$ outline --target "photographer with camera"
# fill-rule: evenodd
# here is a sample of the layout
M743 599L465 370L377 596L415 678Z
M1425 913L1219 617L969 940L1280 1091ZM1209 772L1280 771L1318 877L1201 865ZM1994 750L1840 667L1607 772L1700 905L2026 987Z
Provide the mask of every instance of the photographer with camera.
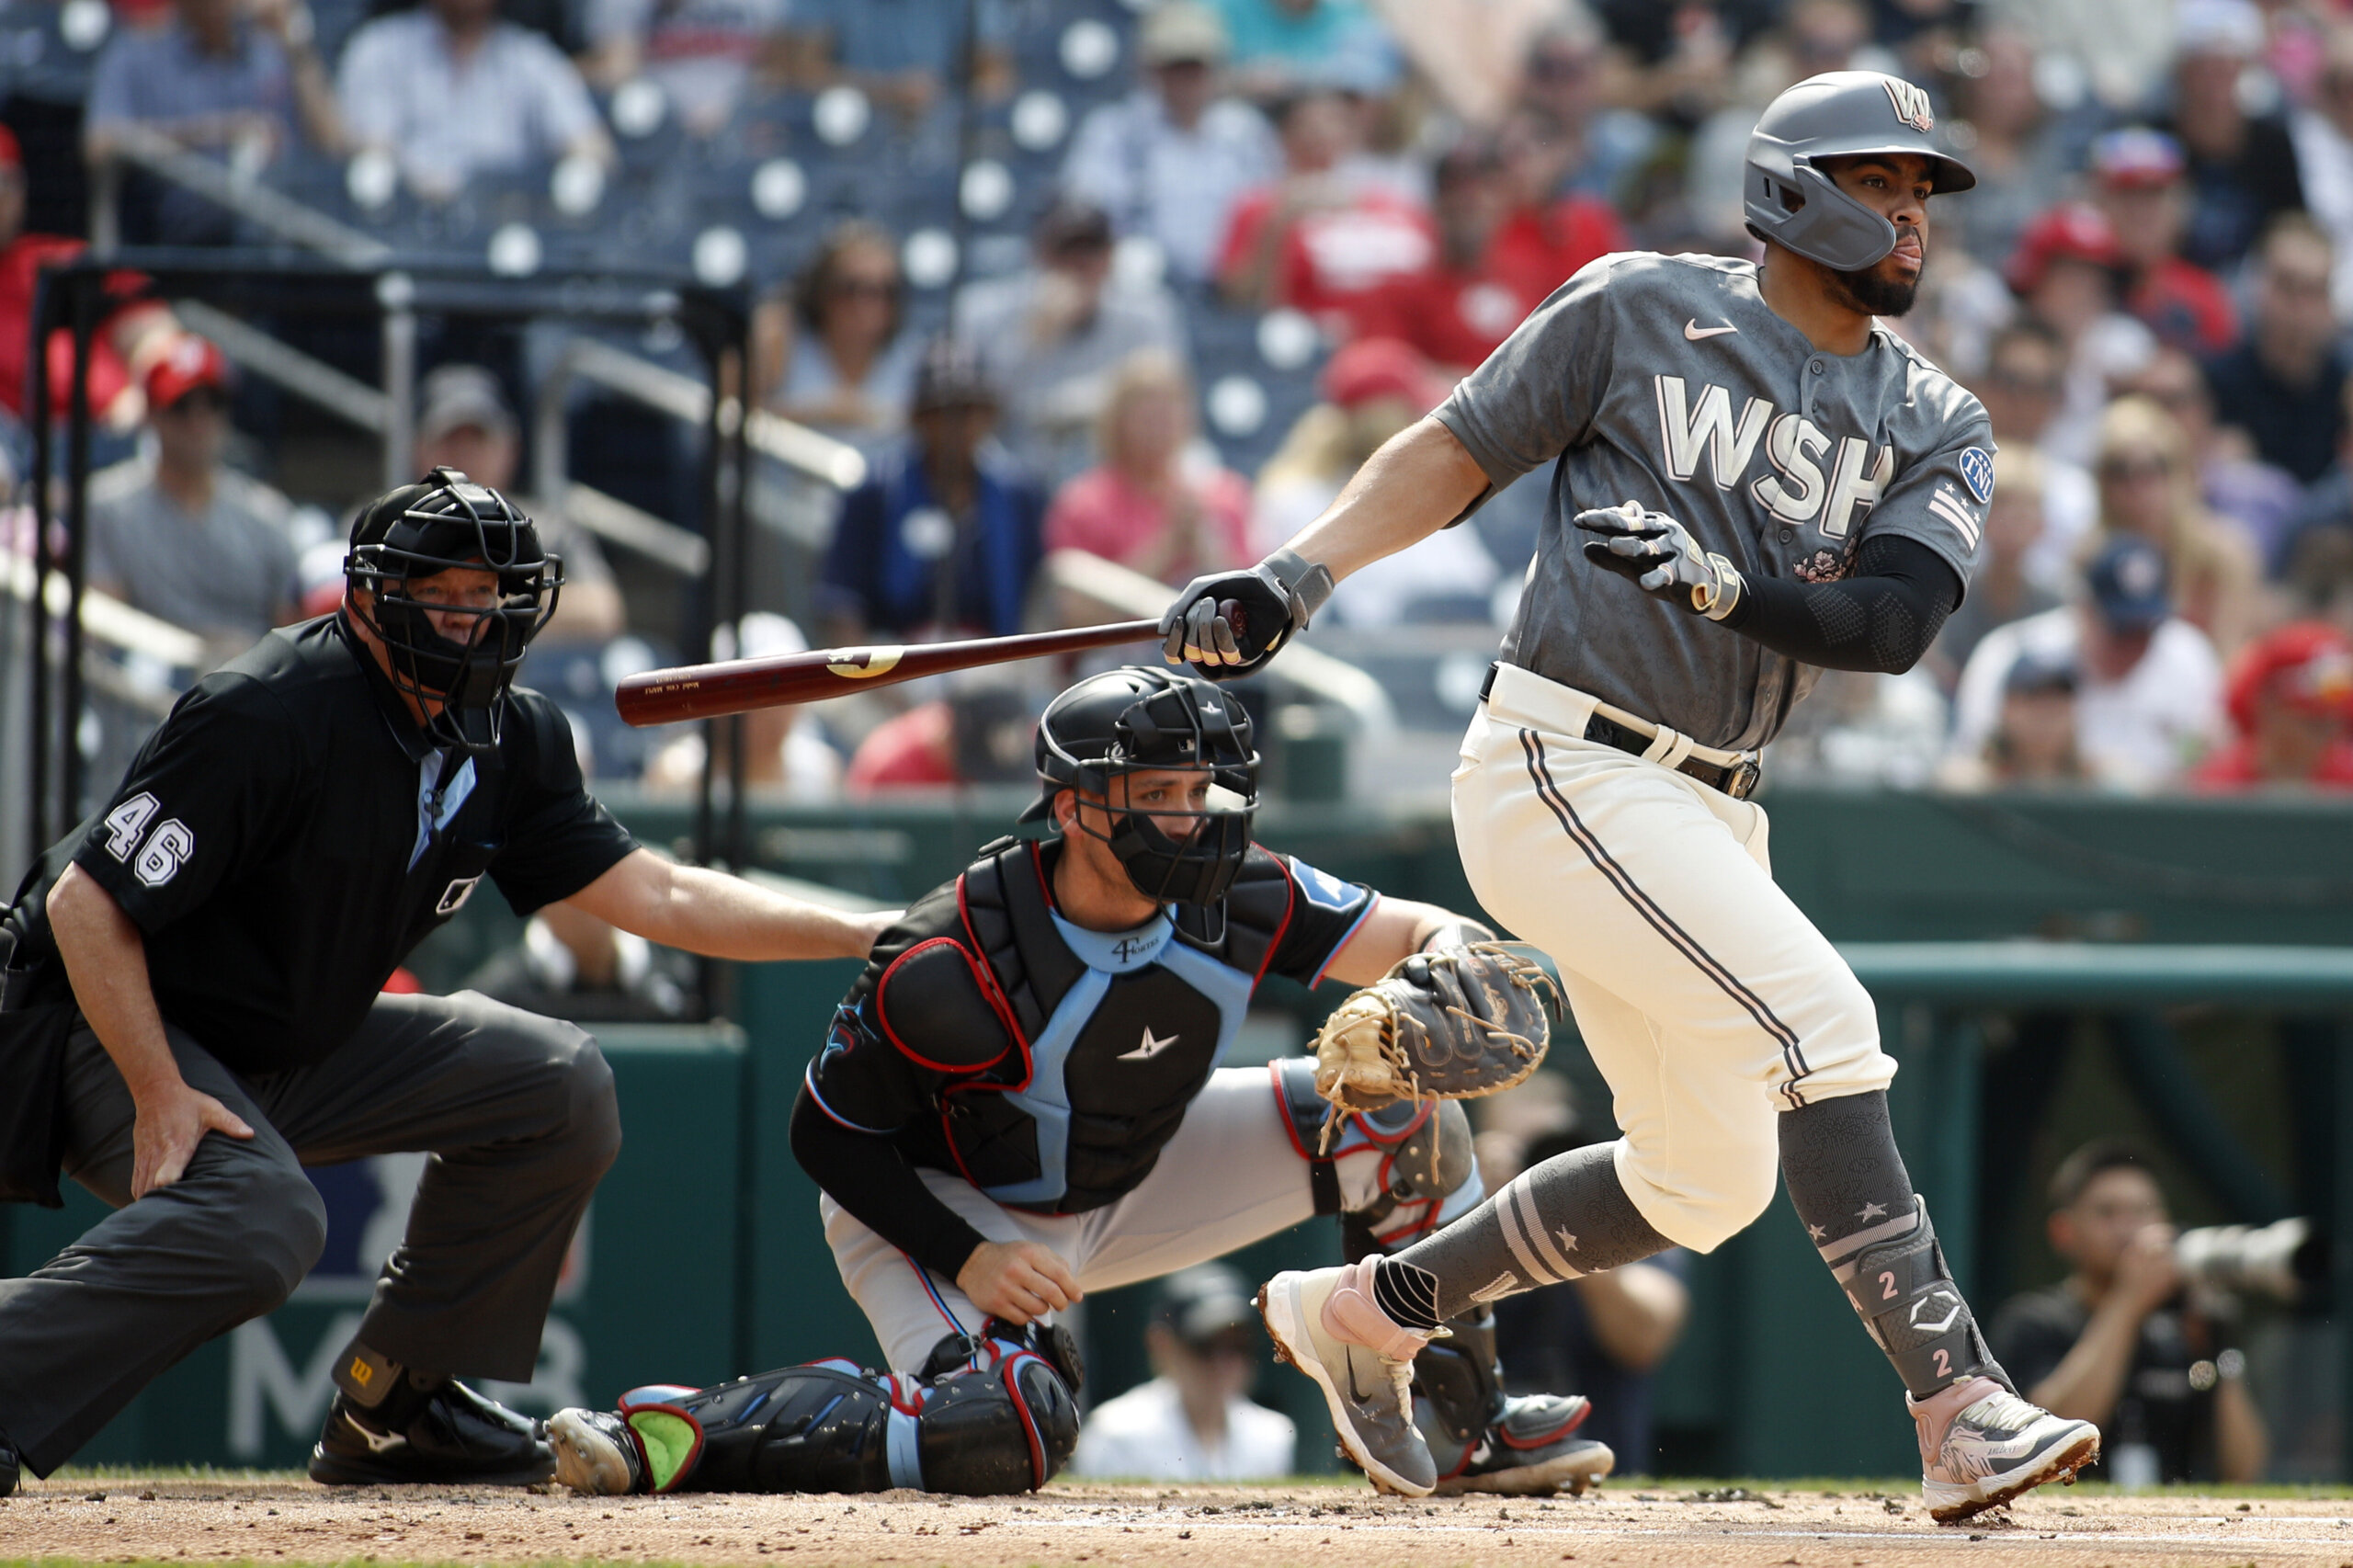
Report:
M2056 1415L2095 1422L2109 1437L2102 1461L2084 1473L2134 1488L2186 1480L2246 1482L2260 1479L2269 1441L2244 1380L2245 1359L2211 1312L2213 1292L2204 1289L2172 1226L2165 1197L2144 1155L2127 1142L2104 1140L2082 1146L2062 1162L2052 1179L2047 1233L2051 1246L2073 1269L2060 1284L2006 1301L1991 1326L1991 1346L2026 1397Z

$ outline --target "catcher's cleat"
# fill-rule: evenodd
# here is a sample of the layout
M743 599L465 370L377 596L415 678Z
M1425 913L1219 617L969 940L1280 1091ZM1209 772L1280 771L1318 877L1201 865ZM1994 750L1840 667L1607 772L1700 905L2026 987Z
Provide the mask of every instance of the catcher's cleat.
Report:
M547 1423L549 1444L553 1452L556 1480L572 1491L587 1495L627 1495L650 1490L645 1456L637 1437L620 1415L574 1407L558 1411Z
M1508 1398L1502 1415L1470 1443L1441 1448L1433 1437L1433 1450L1442 1470L1435 1489L1444 1496L1475 1492L1510 1495L1552 1495L1564 1490L1576 1496L1614 1469L1614 1453L1605 1443L1574 1436L1591 1411L1585 1397L1543 1395ZM1432 1421L1419 1422L1426 1437L1431 1437Z
M335 1398L309 1465L310 1479L327 1485L428 1484L534 1485L551 1479L556 1466L536 1422L500 1405L453 1380L428 1390L404 1389L379 1409L364 1408L341 1393Z
M5 1436L0 1436L0 1498L5 1498L18 1490L22 1470L21 1457L18 1452Z
M2101 1434L2091 1423L2055 1416L2011 1392L1988 1377L1969 1378L1923 1401L1905 1400L1916 1425L1924 1471L1923 1493L1932 1517L1939 1523L1959 1523L2053 1480L2072 1484L2077 1471L2098 1458Z
M1370 1298L1371 1258L1341 1267L1280 1273L1262 1287L1256 1301L1279 1357L1312 1378L1323 1390L1344 1450L1381 1491L1410 1496L1428 1495L1437 1483L1437 1468L1413 1418L1410 1392L1413 1358L1427 1344L1429 1335L1395 1324Z

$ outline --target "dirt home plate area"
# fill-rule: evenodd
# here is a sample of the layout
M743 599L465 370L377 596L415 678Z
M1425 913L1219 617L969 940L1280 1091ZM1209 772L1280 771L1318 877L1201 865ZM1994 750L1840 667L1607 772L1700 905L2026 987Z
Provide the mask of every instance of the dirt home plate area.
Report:
M1756 1490L1676 1482L1612 1486L1580 1499L1381 1499L1357 1485L1304 1483L1259 1487L1057 1485L1031 1498L972 1500L911 1494L588 1499L560 1493L411 1487L327 1492L290 1478L153 1479L112 1475L34 1483L0 1504L0 1560L97 1562L414 1563L634 1562L956 1565L1187 1564L1228 1568L1294 1563L1358 1568L1412 1564L1755 1565L1758 1568L1895 1568L1911 1564L2040 1564L2117 1568L2143 1564L2353 1564L2353 1497L2170 1495L2123 1497L2089 1488L2031 1499L1956 1528L1933 1526L1914 1492L1849 1483Z

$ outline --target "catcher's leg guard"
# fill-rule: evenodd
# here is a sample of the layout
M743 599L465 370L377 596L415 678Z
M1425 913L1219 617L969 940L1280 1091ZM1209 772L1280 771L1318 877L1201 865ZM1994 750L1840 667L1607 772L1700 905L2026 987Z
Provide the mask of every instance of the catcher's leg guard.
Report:
M1911 1223L1890 1236L1862 1233L1820 1249L1875 1343L1883 1350L1915 1397L1924 1399L1965 1378L1987 1377L2010 1389L2009 1380L1992 1355L1937 1243L1924 1199L1915 1197Z
M581 1416L566 1425L586 1453L600 1435L618 1449L608 1468L616 1484L573 1485L589 1491L872 1492L902 1487L982 1496L1035 1490L1055 1475L1074 1450L1079 1422L1073 1392L1063 1369L1033 1348L1028 1337L954 1336L937 1352L926 1374L874 1373L841 1358L780 1369L698 1392L662 1387L637 1390L623 1399L619 1419Z
M1345 1114L1325 1136L1335 1108L1314 1091L1315 1062L1304 1057L1279 1060L1272 1066L1277 1093L1296 1149L1308 1163L1317 1214L1342 1213L1352 1261L1366 1250L1400 1245L1469 1211L1484 1195L1474 1162L1468 1119L1458 1101L1398 1101L1377 1110ZM1379 1156L1374 1188L1370 1199L1351 1208L1338 1175L1337 1161L1367 1151ZM1358 1237L1370 1238L1370 1247L1358 1245Z

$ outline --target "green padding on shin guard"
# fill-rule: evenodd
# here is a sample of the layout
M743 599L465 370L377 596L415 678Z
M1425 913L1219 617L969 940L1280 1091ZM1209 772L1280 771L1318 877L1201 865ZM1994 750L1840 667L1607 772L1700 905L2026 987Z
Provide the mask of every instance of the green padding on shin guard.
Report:
M700 1435L694 1424L682 1416L658 1411L640 1411L628 1414L627 1422L642 1441L648 1461L651 1491L663 1492L674 1484L693 1455Z

